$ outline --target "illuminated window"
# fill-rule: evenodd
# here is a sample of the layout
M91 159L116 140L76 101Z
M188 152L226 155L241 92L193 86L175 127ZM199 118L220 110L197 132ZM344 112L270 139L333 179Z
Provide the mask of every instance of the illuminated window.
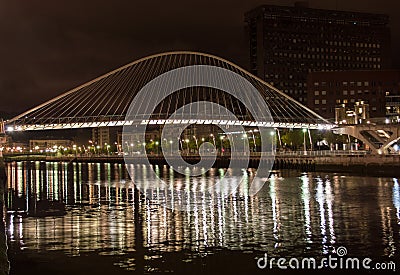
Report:
M319 105L319 100L317 98L314 102L315 105Z
M321 91L321 95L326 95L326 91L324 90L325 91Z
M322 104L326 104L326 100L324 98L321 102Z
M343 95L347 95L348 93L348 91L347 90L343 90Z
M319 91L315 91L314 94L316 96L318 96L319 95Z

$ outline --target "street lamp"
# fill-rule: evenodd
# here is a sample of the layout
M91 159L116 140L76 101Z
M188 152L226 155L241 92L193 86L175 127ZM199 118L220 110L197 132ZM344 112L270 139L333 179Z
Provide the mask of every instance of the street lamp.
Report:
M213 134L210 134L210 138L211 136L213 140L214 148L216 147L215 138Z
M165 153L166 155L167 151L164 152L164 149L167 150L168 146L168 140L165 138L163 138L163 140L165 143L165 148L163 148L161 145L162 153ZM162 143L161 144L162 146Z
M198 141L195 135L193 135L193 139L194 138L197 150L198 151L199 150Z
M274 149L274 141L275 131L271 131L270 133L271 139L271 155L273 153Z
M187 145L187 155L189 155L190 148L189 147L189 139L185 139L185 141Z
M159 152L159 147L158 149L159 142L157 141L155 142L156 146L156 153L158 156Z
M142 144L144 152L145 155L146 153L146 144L144 141Z
M245 147L246 149L245 143L246 141L245 140L247 139L247 135L245 132L242 137L243 141L243 150L245 153Z
M303 135L303 141L304 151L304 155L308 154L307 153L306 150L307 152L306 143L306 136L305 138L307 130L308 129L304 128L302 129Z
M253 151L256 152L256 143L255 136L253 130L250 130L251 134L252 132L252 137L254 146L253 147Z
M91 149L93 145L93 149L94 151L93 141L91 140L87 141L89 142L89 144L88 148L90 153L91 153Z
M224 148L223 150L223 144L224 136L220 136L221 148L221 156L223 153Z

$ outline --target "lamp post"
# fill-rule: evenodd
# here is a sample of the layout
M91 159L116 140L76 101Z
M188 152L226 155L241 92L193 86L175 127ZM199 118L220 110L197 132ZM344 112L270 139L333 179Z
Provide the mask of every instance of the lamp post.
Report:
M303 139L304 155L308 154L307 153L306 142L306 135L307 129L305 128L302 129L303 135Z
M211 136L213 140L214 147L216 147L215 138L213 134L210 134L210 138Z
M167 154L167 152L165 151L164 153L164 149L166 150L167 150L168 146L168 140L165 138L163 138L163 140L165 143L165 148L162 147L161 145L162 153L163 154ZM162 143L161 144L162 146Z
M142 144L144 152L145 156L146 154L146 144L144 141Z
M87 141L89 142L89 146L88 147L90 155L91 153L91 148L93 145L93 141L91 140ZM93 149L94 151L94 148Z
M275 131L271 131L270 133L271 139L271 154L273 154L274 148L274 143Z
M253 151L256 152L256 143L255 136L253 130L250 130L250 131L252 135L253 142L254 146L253 147Z
M197 150L198 151L199 150L198 141L195 135L193 135L193 139L194 138Z
M159 152L159 146L158 148L159 142L157 141L155 142L156 148L156 153L158 156Z
M224 136L220 136L221 150L221 157L223 154L223 149L224 151L223 146L223 142Z
M245 132L242 137L243 141L243 152L246 153L245 150L245 146L246 148L245 143L246 138L247 140L247 135Z
M205 139L206 138L201 138L202 144L204 143ZM203 155L204 153L204 145L203 147ZM199 151L199 153L200 153L200 152Z
M172 148L173 140L171 140L169 141L170 145L170 150L171 156L173 153L172 149L173 150Z
M189 144L189 139L185 139L185 142L187 146L187 154L188 156L190 151Z

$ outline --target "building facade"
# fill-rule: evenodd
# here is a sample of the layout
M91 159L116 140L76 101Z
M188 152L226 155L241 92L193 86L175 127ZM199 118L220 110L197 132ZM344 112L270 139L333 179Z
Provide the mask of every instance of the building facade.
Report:
M389 19L387 15L314 9L308 8L306 4L298 4L293 7L289 7L266 5L253 9L245 14L245 21L248 35L250 51L250 72L273 85L295 99L302 103L307 102L307 74L316 71L361 70L375 70L386 69L390 67L390 32L388 26Z
M335 108L344 107L346 111L356 109L358 105L369 110L369 117L372 118L384 117L393 120L398 120L400 117L400 70L381 70L379 71L353 71L319 72L313 72L308 75L307 82L307 106L325 118L330 119L335 119Z
M95 128L92 128L92 140L93 144L97 145L101 147L108 145L112 144L111 143L110 127L99 127Z
M64 148L68 148L73 146L73 142L72 140L64 139L37 139L33 140L29 140L29 147L31 151L43 151L50 150L56 148L62 147Z

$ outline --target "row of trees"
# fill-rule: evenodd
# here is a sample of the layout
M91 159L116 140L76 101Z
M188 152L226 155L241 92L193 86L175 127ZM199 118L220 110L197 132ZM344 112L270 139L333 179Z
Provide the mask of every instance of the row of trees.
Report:
M304 132L302 129L283 129L285 130L280 130L279 135L276 131L272 131L267 137L267 148L272 145L275 149L298 150L302 150L304 147L304 141L305 139L307 149L313 148L315 150L329 149L329 144L339 144L348 143L348 136L334 134L330 131L324 130L312 130ZM226 135L222 136L221 135L211 136L201 138L189 137L174 141L171 142L177 142L180 150L188 152L197 152L203 142L208 142L214 145L220 151L229 151L231 147L230 141ZM247 139L250 151L259 151L261 147L261 139L259 133L253 132L255 133L248 133L244 135L236 136L236 140L242 140ZM146 152L155 154L162 153L162 146L168 152L173 144L168 141L162 141L166 143L161 145L161 141L148 141L145 145ZM143 152L143 145L138 145L137 151ZM310 141L310 134L311 136L312 147Z

